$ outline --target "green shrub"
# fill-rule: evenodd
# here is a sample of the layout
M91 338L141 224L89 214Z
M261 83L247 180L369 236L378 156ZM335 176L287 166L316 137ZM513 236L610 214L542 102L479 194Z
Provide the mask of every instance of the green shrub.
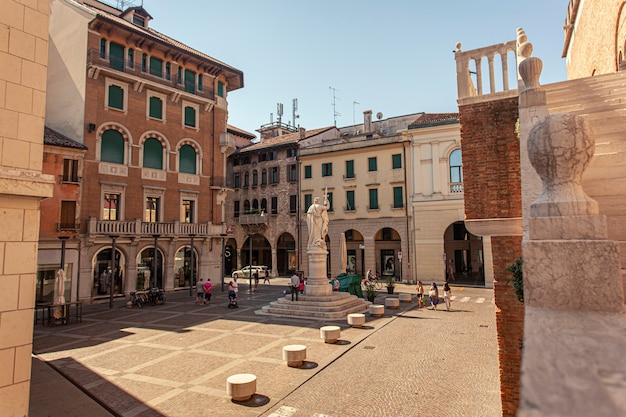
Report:
M512 264L505 269L512 274L512 278L506 284L512 282L516 296L520 302L524 303L524 299L523 272L523 259L520 257Z

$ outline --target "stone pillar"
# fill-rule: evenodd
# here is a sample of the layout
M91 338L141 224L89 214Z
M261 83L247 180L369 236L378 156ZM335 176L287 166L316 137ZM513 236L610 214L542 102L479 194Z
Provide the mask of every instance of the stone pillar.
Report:
M327 296L332 294L332 286L329 284L326 269L326 257L328 252L324 249L315 247L309 249L307 252L308 256L309 272L306 285L306 295L319 296Z

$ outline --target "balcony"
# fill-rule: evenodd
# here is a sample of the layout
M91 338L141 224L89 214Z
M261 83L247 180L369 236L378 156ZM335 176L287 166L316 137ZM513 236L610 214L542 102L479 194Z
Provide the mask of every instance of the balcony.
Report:
M453 194L463 193L463 183L461 182L457 183L450 183L450 193Z
M178 221L172 222L144 222L138 219L127 221L121 221L99 220L93 217L88 219L88 236L93 237L99 235L116 235L130 237L134 237L149 236L157 234L163 237L185 237L192 234L201 237L219 236L223 232L223 226L207 223L182 223Z
M80 228L80 224L76 223L56 223L56 229L58 232L65 231L78 231Z
M244 214L240 215L239 219L239 223L242 225L263 224L267 224L269 216L266 216L264 212L259 213L261 214Z

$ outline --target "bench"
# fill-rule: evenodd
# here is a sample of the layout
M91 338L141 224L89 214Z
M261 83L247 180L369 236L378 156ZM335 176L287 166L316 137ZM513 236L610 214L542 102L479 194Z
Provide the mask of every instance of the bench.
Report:
M333 344L336 343L340 336L340 326L324 326L320 328L320 338L324 339L325 343Z
M412 295L409 293L399 293L399 301L402 302L411 302L412 298Z
M289 367L301 367L303 364L303 362L306 358L306 345L293 344L295 345L288 345L283 347L282 356L283 360L286 360Z
M392 309L398 309L399 307L399 299L394 297L389 297L385 299L385 307Z
M42 324L50 324L55 321L54 316L55 310L60 309L61 311L61 317L58 321L62 324L69 324L72 308L74 308L74 318L76 322L82 322L82 302L68 302L61 304L37 304L35 307L35 324L37 324L39 320L39 313L41 313Z
M244 401L249 400L256 391L256 375L250 374L236 374L228 377L227 380L227 394L235 401Z
M384 314L385 306L383 305L373 304L368 307L368 311L371 316L376 317L382 317Z
M352 313L347 315L347 323L353 327L359 328L362 327L365 323L365 315L361 313Z

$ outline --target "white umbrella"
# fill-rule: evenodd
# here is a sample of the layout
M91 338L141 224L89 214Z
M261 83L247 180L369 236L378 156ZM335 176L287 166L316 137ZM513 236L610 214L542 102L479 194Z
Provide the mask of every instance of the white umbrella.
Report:
M340 238L339 262L340 268L340 274L344 274L346 273L347 263L347 246L346 242L345 233L341 233Z
M65 291L65 273L63 269L59 269L57 272L55 287L54 304L56 305L65 304L65 299L64 295ZM56 307L54 311L53 316L56 320L63 318L63 307Z

